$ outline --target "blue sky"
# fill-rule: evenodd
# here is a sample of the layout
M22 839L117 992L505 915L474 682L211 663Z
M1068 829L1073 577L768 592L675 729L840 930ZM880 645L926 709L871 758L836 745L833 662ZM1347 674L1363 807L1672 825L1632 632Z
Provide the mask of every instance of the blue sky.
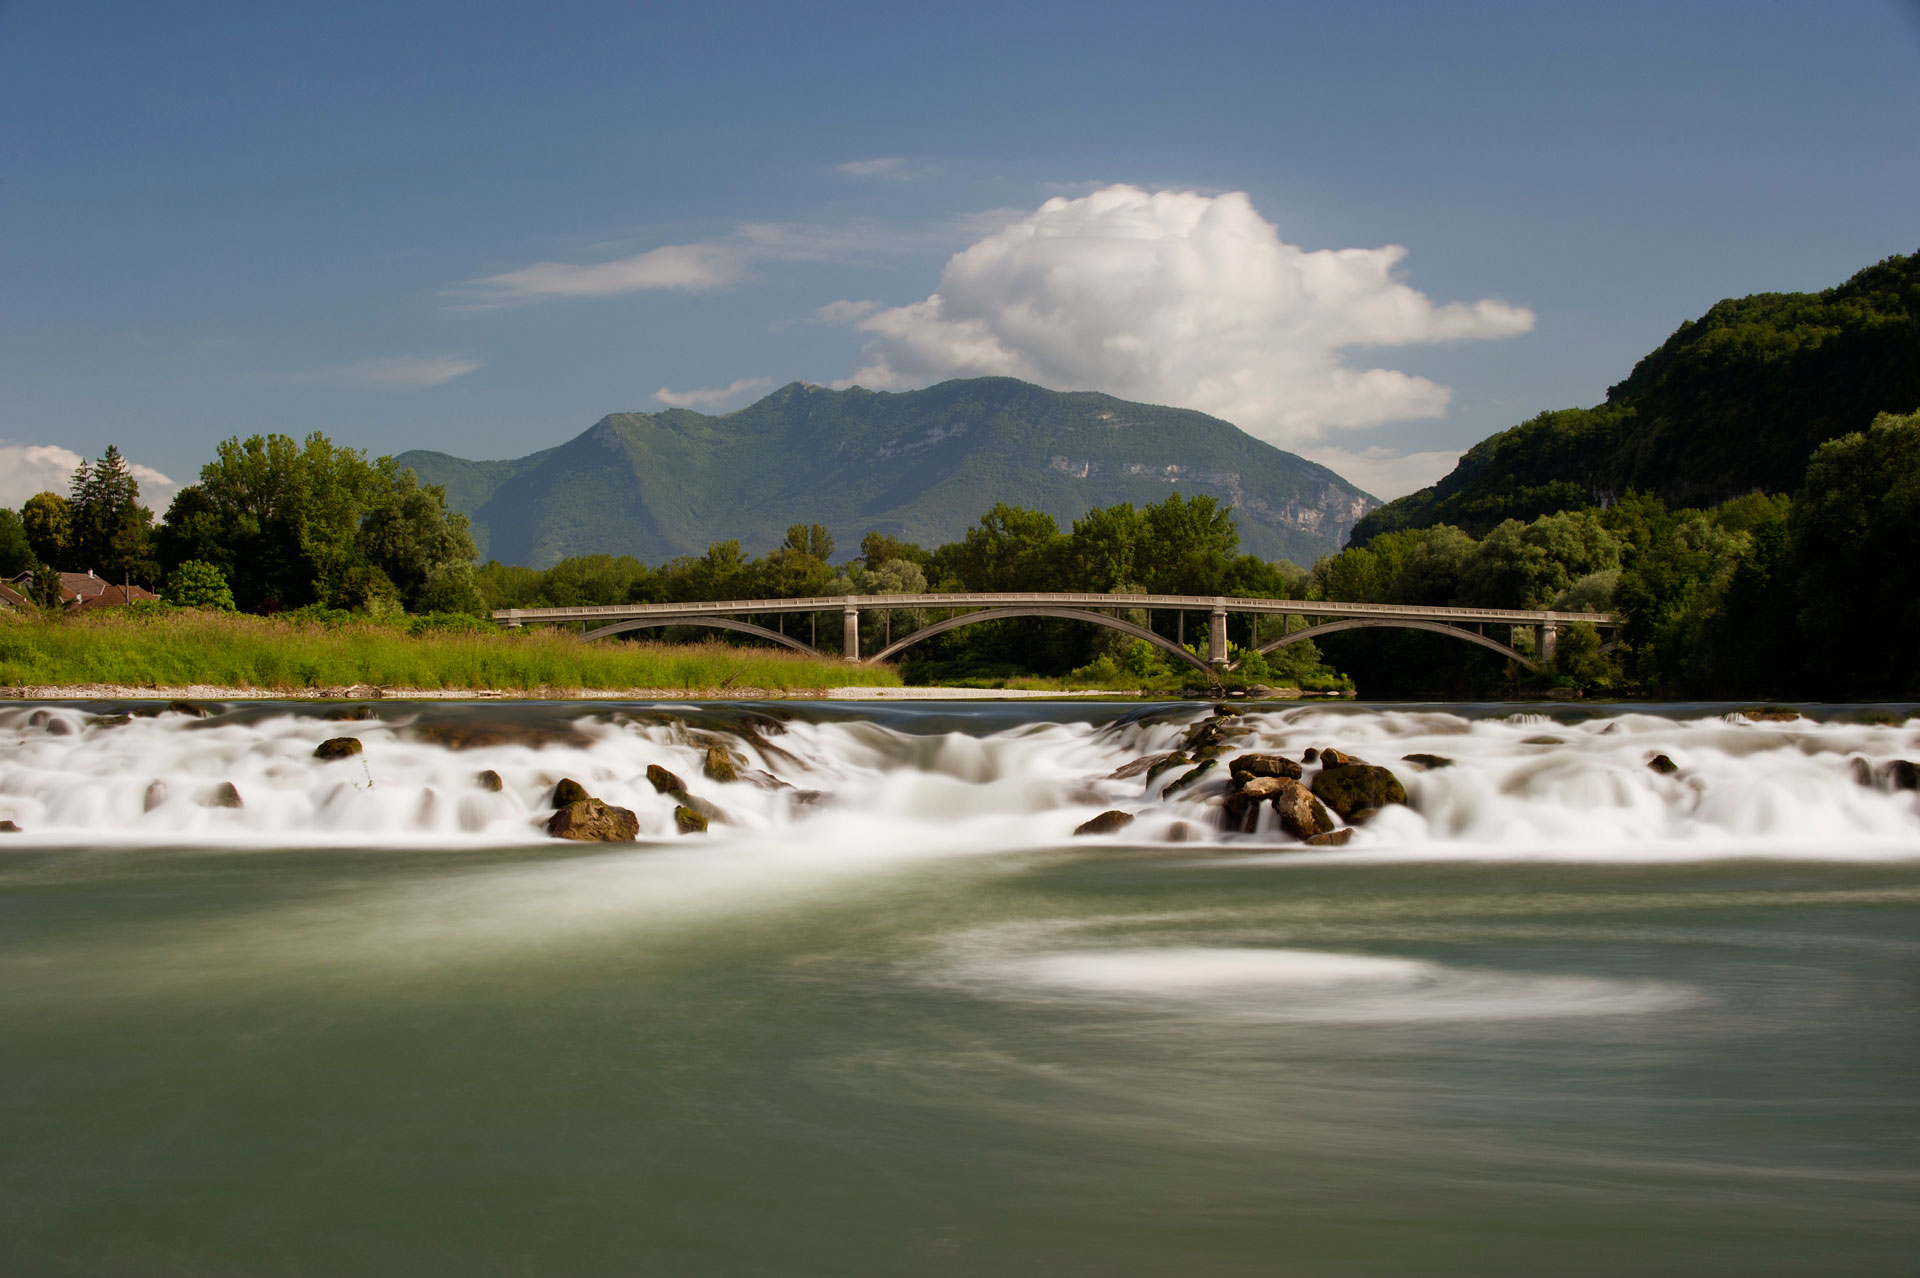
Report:
M1203 408L1332 465L1385 496L1433 478L1461 447L1544 408L1592 403L1678 325L1724 295L1826 287L1885 255L1920 250L1920 13L1897 0L1799 4L899 5L128 4L0 2L0 500L18 502L71 452L95 456L107 443L182 483L228 434L319 431L379 454L426 446L472 457L515 456L568 439L609 411L654 411L670 400L724 412L790 380L908 386L987 370Z

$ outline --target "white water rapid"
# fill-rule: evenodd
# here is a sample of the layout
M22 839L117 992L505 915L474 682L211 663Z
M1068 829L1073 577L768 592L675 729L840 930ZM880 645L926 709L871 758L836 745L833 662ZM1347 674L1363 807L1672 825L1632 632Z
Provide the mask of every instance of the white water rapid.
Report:
M1184 770L1116 777L1131 762L1178 748L1207 706L963 705L876 708L381 704L364 719L330 719L312 705L209 706L210 715L127 713L128 706L18 705L0 710L0 819L19 827L1 845L503 845L545 843L553 786L564 777L639 817L641 843L777 846L794 854L945 854L1068 845L1154 846L1184 836L1184 850L1226 853L1299 848L1273 829L1269 811L1258 834L1221 833L1224 765L1171 797L1159 792ZM1839 710L1768 722L1711 708L1515 712L1501 707L1390 708L1301 706L1246 710L1223 757L1336 747L1394 771L1409 797L1358 828L1348 845L1278 858L1474 857L1687 859L1740 854L1871 859L1920 857L1920 794L1901 788L1901 760L1920 759L1920 718ZM720 813L706 836L676 836L673 796L658 792L645 775L657 763ZM724 785L701 775L707 749L718 743L738 760L746 779ZM1113 836L1074 839L1081 822L1115 808L1137 818ZM1125 980L1125 973L1035 973L1039 986ZM364 751L333 763L313 757L322 740L355 737ZM1437 755L1450 763L1418 767L1406 755ZM1677 767L1667 774L1648 767L1662 753ZM500 790L484 788L481 773L497 773Z

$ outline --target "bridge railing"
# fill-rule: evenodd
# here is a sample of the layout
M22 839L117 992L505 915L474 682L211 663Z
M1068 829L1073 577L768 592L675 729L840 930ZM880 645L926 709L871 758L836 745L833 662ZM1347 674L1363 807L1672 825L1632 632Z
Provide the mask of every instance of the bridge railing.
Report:
M1582 621L1600 628L1617 628L1620 623L1615 614L1548 610L1358 603L1241 597L1055 592L959 592L943 593L819 596L812 597L502 609L492 612L493 620L511 628L531 623L582 622L754 614L977 609L1032 605L1070 605L1089 609L1168 610L1219 613L1283 614L1302 617L1404 619L1474 623L1563 626Z

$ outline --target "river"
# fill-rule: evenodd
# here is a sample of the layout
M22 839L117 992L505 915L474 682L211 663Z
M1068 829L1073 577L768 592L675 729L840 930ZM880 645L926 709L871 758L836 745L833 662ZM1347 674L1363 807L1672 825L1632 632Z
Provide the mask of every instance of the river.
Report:
M1209 783L1167 799L1124 764L1175 747L1205 705L623 706L382 703L361 720L328 720L315 705L230 703L209 716L123 717L130 704L0 707L0 861L0 1272L11 1274L1913 1274L1920 1249L1920 802L1893 764L1920 758L1912 708L1801 707L1801 718L1753 722L1723 706L1249 706L1235 748L1288 754L1334 746L1394 769L1409 793L1333 850L1219 832ZM563 776L640 817L638 845L565 844L539 830ZM680 836L646 765L669 767L720 814L707 835ZM700 775L715 742L760 776L723 786ZM1116 807L1139 817L1117 836L1074 838L1080 822ZM314 746L346 734L363 754L320 763ZM240 807L208 806L231 783Z

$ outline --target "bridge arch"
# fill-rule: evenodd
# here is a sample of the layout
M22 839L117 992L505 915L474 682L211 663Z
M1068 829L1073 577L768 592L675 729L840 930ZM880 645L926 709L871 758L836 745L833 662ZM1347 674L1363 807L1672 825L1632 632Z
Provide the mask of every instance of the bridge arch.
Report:
M616 622L585 633L582 637L588 641L634 630L675 626L703 627L729 630L749 634L781 644L811 656L821 656L818 650L793 637L741 620L703 614L681 617L650 617Z
M1263 645L1257 650L1264 654L1285 646L1337 632L1363 628L1400 628L1430 631L1479 645L1519 662L1528 668L1536 671L1540 668L1536 662L1509 646L1481 634L1444 623L1417 619L1386 619L1354 617L1330 621L1309 627Z
M1043 617L1083 621L1106 627L1145 641L1207 674L1213 671L1206 661L1145 627L1107 614L1079 608L1033 605L986 608L965 613L932 623L886 646L865 660L875 662L885 660L908 646L949 630L986 621L1026 617Z

